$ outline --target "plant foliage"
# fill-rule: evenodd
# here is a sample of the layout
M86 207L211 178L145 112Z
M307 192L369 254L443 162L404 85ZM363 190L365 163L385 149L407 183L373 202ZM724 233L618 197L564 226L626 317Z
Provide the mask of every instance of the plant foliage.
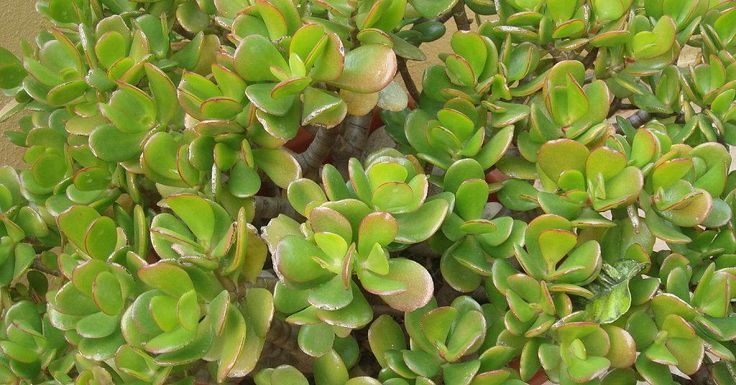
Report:
M0 48L0 88L12 101L0 111L0 120L20 117L7 138L24 149L24 168L0 167L0 384L137 385L231 383L266 385L518 385L542 383L606 385L736 384L736 182L730 151L736 143L736 3L714 0L37 0L36 7L49 27L22 45L20 58ZM445 43L439 58L430 58L421 45L436 41ZM408 63L427 61L420 84L412 78Z

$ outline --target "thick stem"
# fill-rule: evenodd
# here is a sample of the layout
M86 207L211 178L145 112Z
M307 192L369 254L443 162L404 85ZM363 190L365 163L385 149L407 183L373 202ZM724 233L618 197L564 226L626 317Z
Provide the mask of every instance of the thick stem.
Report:
M435 296L439 305L442 306L446 306L450 305L452 301L456 298L462 294L453 289L448 283L444 283L437 291Z
M381 315L389 315L393 317L400 318L404 317L404 312L395 309L385 304L372 304L373 310L377 317Z
M59 277L62 275L57 271L53 270L47 267L46 267L38 258L33 261L33 268L43 273L53 276Z
M635 110L639 108L630 103L624 103L622 102L619 107L620 110Z
M673 375L673 378L676 383L686 385L714 385L715 383L712 379L710 374L709 365L705 363L703 363L696 373L692 374L689 379L682 377L678 375Z
M631 126L635 129L639 128L644 125L655 117L653 115L647 112L642 110L635 111L635 113L625 119L631 124ZM618 131L621 130L618 123L613 123L614 128Z
M650 113L640 110L628 117L627 119L631 124L634 128L638 128L642 126L654 118Z
M261 288L266 289L271 292L273 292L276 285L279 281L279 279L275 277L269 275L264 275L263 271L262 274L258 276L254 282L249 282L245 283L245 288Z
M335 128L331 129L320 128L317 132L315 138L309 146L306 151L296 155L296 158L302 169L302 173L306 176L312 174L319 169L329 156L332 149L337 140L338 132Z
M399 57L398 60L398 66L399 72L405 84L407 90L409 94L415 102L418 102L420 95L420 93L415 83L407 66L406 59Z
M570 52L560 50L552 44L547 44L546 48L550 55L551 55L555 62L559 62L569 60L576 59L577 57L576 55Z
M621 108L622 103L620 99L615 97L613 100L609 109L609 112L607 116L609 118L616 114Z
M362 158L369 133L370 125L373 118L372 112L364 116L348 116L343 123L343 131L337 143L333 152L333 161L340 172L346 175L348 162L351 157Z
M586 68L590 67L594 62L598 54L598 48L592 48L582 60L582 62Z
M445 23L450 20L453 16L453 13L454 9L453 9L448 12L442 15L435 19L437 21L444 24Z
M441 254L434 251L426 242L424 242L417 244L413 245L404 251L411 256L418 258L433 259L437 259L441 257Z
M456 24L458 30L463 31L470 31L470 21L468 17L465 9L465 5L464 1L458 1L452 12L453 14L452 16Z
M279 197L272 197L256 196L255 207L256 217L266 219L274 218L281 214L284 214L293 218L299 218L299 216L291 206L287 199Z
M627 213L632 224L632 227L635 234L639 234L640 232L640 218L638 214L637 209L634 205L630 205L626 207Z

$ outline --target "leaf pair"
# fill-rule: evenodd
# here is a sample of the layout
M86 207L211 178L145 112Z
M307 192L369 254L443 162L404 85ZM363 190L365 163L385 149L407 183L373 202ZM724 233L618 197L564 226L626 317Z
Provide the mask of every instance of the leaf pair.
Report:
M573 225L565 218L550 214L545 214L530 222L525 235L526 250L516 246L516 256L525 271L533 277L539 280L544 280L552 284L561 284L560 291L566 291L586 297L590 296L589 291L579 286L587 284L595 278L600 270L602 262L600 245L594 239L579 244L577 235L573 230Z

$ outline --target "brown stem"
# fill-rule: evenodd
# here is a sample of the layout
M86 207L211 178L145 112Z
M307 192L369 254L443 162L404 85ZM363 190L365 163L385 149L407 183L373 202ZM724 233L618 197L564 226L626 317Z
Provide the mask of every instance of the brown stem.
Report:
M276 285L279 281L279 279L275 277L269 276L259 275L254 282L249 282L245 283L245 288L261 288L266 289L271 292L273 292Z
M690 378L685 378L678 375L673 375L673 379L676 383L686 385L715 385L714 381L711 379L711 375L707 364L703 363L696 373L690 376Z
M406 59L398 57L398 66L399 72L405 84L407 90L409 94L415 102L419 102L420 93L415 83L407 66Z
M61 276L60 272L51 269L45 266L40 260L41 259L35 259L33 262L33 268L43 273L50 275L59 277L60 276Z
M620 98L614 97L614 98L609 109L609 112L607 116L609 118L612 116L621 109L621 105L622 103Z
M312 174L319 169L329 156L332 149L337 140L339 130L334 128L332 129L319 128L313 141L305 151L295 156L302 169L302 173L306 176Z
M572 59L577 57L568 52L562 51L557 48L552 44L548 44L546 47L548 52L554 60L555 62L559 62Z
M586 68L590 67L594 62L597 56L598 52L598 48L592 48L582 60L582 62Z
M469 293L470 296L478 302L482 304L484 303L488 303L489 301L485 287L482 285L479 287L471 293Z
M353 157L362 158L368 137L371 122L374 114L370 113L364 116L348 116L343 123L343 131L335 146L333 153L333 161L339 171L345 175L347 174L347 167L349 159Z
M693 382L698 385L714 385L715 382L711 373L710 368L710 364L703 362L697 372L691 376ZM710 361L709 359L705 361Z
M388 315L392 316L396 318L401 318L404 316L404 312L395 309L385 304L372 304L373 310L376 316L377 317L381 315Z
M452 16L456 24L458 30L462 31L466 31L470 30L470 20L469 20L465 9L465 5L464 1L458 1L458 2L453 9Z
M444 283L437 291L435 296L440 307L441 306L447 306L451 304L454 299L461 295L461 294L454 289L448 284Z
M351 154L358 156L362 155L369 132L373 116L372 113L367 115L359 117L353 116L349 116L346 120L342 137L349 149Z
M426 242L424 242L417 244L413 245L404 251L411 256L421 258L437 259L441 257L441 254L433 250Z
M175 24L173 28L173 31L177 33L181 36L190 41L194 39L195 35L195 34L191 32L186 30L180 25L179 24Z
M638 128L642 126L648 122L653 119L653 116L649 113L643 110L640 110L628 117L627 119L634 128Z
M255 207L256 217L266 219L274 218L281 214L284 214L295 219L300 217L291 206L287 199L279 197L273 197L255 196Z
M445 23L451 18L453 17L453 13L454 9L453 9L442 15L437 18L436 21L437 21L444 24Z

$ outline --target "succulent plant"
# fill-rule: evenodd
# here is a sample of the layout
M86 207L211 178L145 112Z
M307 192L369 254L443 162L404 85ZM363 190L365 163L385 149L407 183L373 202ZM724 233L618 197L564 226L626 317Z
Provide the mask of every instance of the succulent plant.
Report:
M442 235L453 244L442 254L441 269L444 279L456 290L463 292L472 292L480 286L484 277L490 277L494 258L504 259L513 255L514 246L522 243L526 223L508 216L493 218L489 218L488 208L488 200L491 189L486 181L482 166L477 161L470 159L463 159L452 164L444 175L443 186L446 191L454 193L455 197L454 211L448 215L442 227Z
M543 383L607 385L735 384L736 174L731 153L736 142L736 5L716 0L507 0L37 0L36 8L48 28L22 44L20 58L0 47L0 88L10 101L0 112L2 123L18 115L6 137L23 150L24 168L0 167L0 380L9 384L161 384L246 383L260 385L537 385ZM417 83L411 68L432 58L423 44L445 45Z

